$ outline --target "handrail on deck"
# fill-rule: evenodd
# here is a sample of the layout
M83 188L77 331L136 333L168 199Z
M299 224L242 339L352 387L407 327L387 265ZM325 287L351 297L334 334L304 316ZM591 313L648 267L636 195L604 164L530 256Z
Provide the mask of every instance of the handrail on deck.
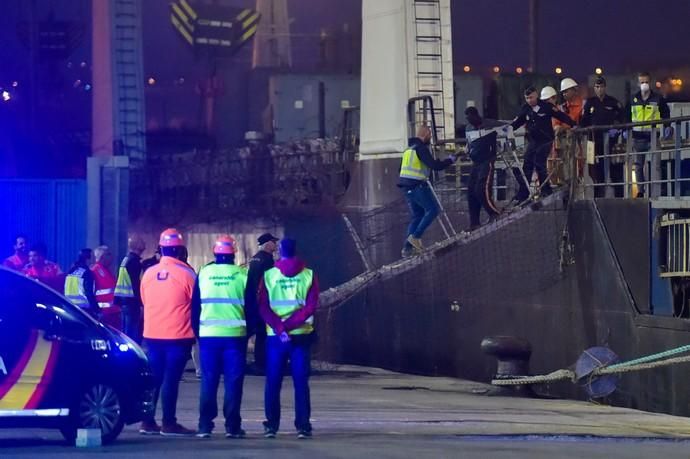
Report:
M604 188L604 197L620 197L624 198L641 197L656 199L661 197L690 199L690 182L690 167L686 173L683 169L683 161L690 160L690 116L681 116L667 119L576 128L568 132L565 140L568 144L566 161L575 161L576 166L573 170L579 171L578 178L587 198L603 194L592 190ZM643 132L649 135L649 150L635 151L635 133L640 133L638 127L651 127ZM598 182L590 182L590 168L598 174L603 174L603 179ZM634 166L645 171L646 180L640 180L634 174ZM618 175L622 174L622 180L612 181L612 168L617 168ZM669 126L674 128L672 132L666 131ZM588 167L582 167L583 159Z

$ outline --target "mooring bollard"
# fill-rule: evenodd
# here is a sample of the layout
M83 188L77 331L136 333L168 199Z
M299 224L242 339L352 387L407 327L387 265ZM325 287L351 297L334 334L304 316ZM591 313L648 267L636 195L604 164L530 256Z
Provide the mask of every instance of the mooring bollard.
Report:
M529 360L531 356L531 344L526 339L509 336L491 336L483 339L481 343L481 350L486 354L497 358L497 371L494 379L510 379L519 376L525 376L529 375ZM534 394L529 385L517 385L515 386L507 386L495 387L488 395L499 395L532 397Z

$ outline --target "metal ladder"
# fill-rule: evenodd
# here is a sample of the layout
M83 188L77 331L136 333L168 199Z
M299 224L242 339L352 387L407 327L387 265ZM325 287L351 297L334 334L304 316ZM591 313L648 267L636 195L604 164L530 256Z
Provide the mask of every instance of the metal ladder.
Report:
M437 123L438 139L454 138L454 106L451 31L450 18L450 0L414 0L415 50L417 92L421 96L427 95L433 97L434 112Z
M142 27L142 9L141 0L112 0L112 27L113 66L114 84L115 123L116 154L129 156L132 160L144 160L146 151L145 132L143 52Z

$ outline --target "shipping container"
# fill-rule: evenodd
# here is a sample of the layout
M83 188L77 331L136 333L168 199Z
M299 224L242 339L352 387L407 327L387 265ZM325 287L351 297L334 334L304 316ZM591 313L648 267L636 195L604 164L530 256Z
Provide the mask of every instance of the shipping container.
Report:
M359 105L360 95L360 82L358 76L334 75L275 75L270 78L269 87L269 105L275 142L279 143L302 138L333 137L338 135L342 119L343 109Z

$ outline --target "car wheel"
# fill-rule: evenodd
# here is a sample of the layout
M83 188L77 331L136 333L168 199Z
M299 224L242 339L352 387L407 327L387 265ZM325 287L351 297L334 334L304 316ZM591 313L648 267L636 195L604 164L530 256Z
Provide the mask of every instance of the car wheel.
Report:
M61 428L61 432L67 441L73 443L76 439L78 429L100 429L102 437L102 443L106 444L115 440L122 431L124 424L120 402L120 398L113 388L104 384L96 384L83 392L75 406L75 411L71 413L69 425Z

